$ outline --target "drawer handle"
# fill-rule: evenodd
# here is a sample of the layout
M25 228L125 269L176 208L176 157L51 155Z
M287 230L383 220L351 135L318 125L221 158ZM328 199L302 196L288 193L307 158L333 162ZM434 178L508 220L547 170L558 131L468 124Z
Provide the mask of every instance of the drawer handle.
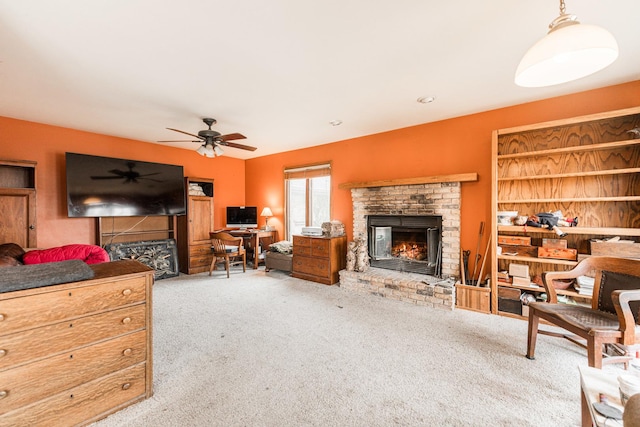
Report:
M127 324L131 322L132 319L129 317L125 317L122 321L123 324Z
M126 383L122 385L122 390L127 390L131 387L131 383Z
M0 399L2 399L6 397L9 393L7 390L0 390Z
M128 348L124 350L123 353L124 356L130 356L132 353L132 349L130 348Z
M130 289L125 289L125 291L124 289L122 293L123 295L124 296L128 296L132 294L132 290Z
M8 352L4 349L0 349L0 357L2 357L6 355L7 353Z
M0 321L6 320L5 319L5 315L1 313L0 314Z

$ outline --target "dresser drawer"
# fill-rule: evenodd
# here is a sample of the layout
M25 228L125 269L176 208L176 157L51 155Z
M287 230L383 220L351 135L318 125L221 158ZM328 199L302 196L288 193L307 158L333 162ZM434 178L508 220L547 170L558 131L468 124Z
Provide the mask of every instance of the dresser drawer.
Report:
M327 239L311 239L310 245L311 251L311 256L316 257L320 257L325 258L329 257L330 252L331 248L331 240Z
M133 403L146 397L146 363L142 363L57 394L31 405L0 415L0 427L19 426L54 426L61 425L61 420L64 420L64 425L85 425L115 411L121 405Z
M330 265L329 260L325 259L315 258L311 257L295 256L294 254L293 261L293 271L296 272L307 274L324 278L329 277L330 269Z
M80 385L94 378L98 378L142 362L146 359L146 331L142 330L137 332L92 345L76 349L72 351L0 372L0 391L6 392L6 397L0 399L0 415L45 398Z
M0 337L0 371L21 364L43 357L87 345L91 343L129 333L146 327L147 305L142 303L138 305L49 325Z
M192 245L189 246L189 256L192 257L197 256L212 255L211 244L210 242L206 244Z
M190 268L199 267L206 267L207 271L208 271L212 261L213 256L214 255L210 254L207 256L198 256L190 257L189 260L189 266Z
M58 290L60 286L42 288L42 293L21 297L7 299L0 301L0 335L40 326L51 323L80 316L86 314L103 311L138 302L144 301L146 296L145 277L134 277L120 280L116 280L96 286L75 287L66 285L61 285L66 289Z

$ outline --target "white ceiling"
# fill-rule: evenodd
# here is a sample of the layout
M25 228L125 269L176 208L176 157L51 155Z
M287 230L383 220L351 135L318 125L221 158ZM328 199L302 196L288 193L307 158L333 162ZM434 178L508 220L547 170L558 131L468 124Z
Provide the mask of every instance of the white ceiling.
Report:
M219 120L214 129L224 134L238 132L248 137L238 143L259 147L254 153L227 147L225 155L245 159L425 123L530 101L640 79L640 0L567 0L567 12L576 14L581 22L603 26L616 37L621 52L617 61L605 70L572 83L541 89L521 88L512 83L515 70L524 52L546 33L547 26L559 13L559 0L432 1L428 0L244 0L0 0L0 115L144 141L183 139L182 135L165 129L171 127L194 133L206 128L200 118L210 116ZM421 96L436 96L436 101L428 105L415 102ZM199 145L187 142L172 145L194 151ZM338 119L344 124L332 127L328 122Z

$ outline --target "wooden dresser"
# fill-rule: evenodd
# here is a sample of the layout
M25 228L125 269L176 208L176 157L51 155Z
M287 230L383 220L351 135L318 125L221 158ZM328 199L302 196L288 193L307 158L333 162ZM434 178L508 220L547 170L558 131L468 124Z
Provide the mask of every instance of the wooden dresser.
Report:
M293 236L293 247L292 276L325 284L332 285L339 282L339 271L345 268L346 260L346 236L334 237L323 237L297 236Z
M152 298L153 270L136 261L123 260L92 265L96 276L89 280L4 293L0 293L0 426L86 425L152 395Z

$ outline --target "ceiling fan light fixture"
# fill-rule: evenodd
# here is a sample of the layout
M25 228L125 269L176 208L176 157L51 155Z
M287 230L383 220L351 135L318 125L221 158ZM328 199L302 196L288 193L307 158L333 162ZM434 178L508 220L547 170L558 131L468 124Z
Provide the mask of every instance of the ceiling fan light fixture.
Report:
M603 69L615 61L618 56L618 46L614 37L606 30L598 26L581 24L576 20L576 16L565 13L564 1L560 0L560 15L549 25L550 29L547 35L531 47L525 54L517 68L514 82L521 87L542 87L555 85L579 79L587 76Z
M215 157L214 150L211 145L212 144L204 144L195 151L199 154L206 157L211 158Z
M224 153L224 151L220 146L216 145L215 146L212 150L215 156L222 156Z

